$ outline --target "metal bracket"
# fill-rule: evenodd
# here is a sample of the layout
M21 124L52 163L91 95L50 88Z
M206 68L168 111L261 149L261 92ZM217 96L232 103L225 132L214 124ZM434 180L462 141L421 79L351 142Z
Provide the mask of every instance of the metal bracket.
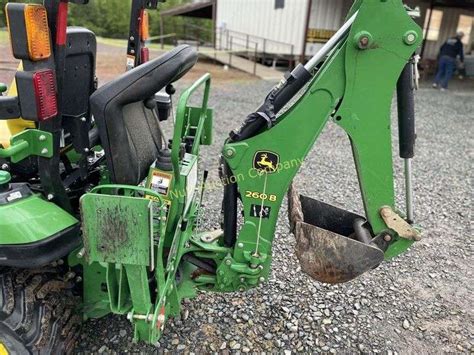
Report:
M200 238L202 242L207 243L211 243L215 241L220 238L223 234L223 231L220 229L212 231L202 234Z
M380 214L385 223L387 227L395 231L400 237L405 239L417 241L421 240L420 233L415 229L394 211L389 206L385 206L380 209Z
M0 157L5 158L10 158L11 162L16 163L30 156L34 155L49 158L53 157L53 137L51 133L35 129L29 129L17 134L10 139L10 147L3 149L0 148Z

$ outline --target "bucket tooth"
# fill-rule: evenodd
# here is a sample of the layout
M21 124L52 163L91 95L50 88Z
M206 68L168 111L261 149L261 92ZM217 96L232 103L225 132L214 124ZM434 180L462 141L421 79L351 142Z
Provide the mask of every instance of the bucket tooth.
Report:
M349 281L365 272L378 266L384 260L384 252L373 243L369 243L368 237L360 238L363 227L363 217L336 207L298 194L292 185L289 191L289 214L291 229L296 239L296 253L303 271L316 280L327 283L340 283Z

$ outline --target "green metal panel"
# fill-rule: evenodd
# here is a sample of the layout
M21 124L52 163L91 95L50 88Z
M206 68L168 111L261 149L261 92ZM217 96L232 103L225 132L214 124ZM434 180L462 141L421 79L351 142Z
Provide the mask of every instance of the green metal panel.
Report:
M421 29L407 15L399 0L381 2L365 1L361 4L358 15L351 29L345 53L345 84L344 99L336 115L336 121L348 134L351 140L366 214L375 233L382 231L386 226L379 214L380 207L385 205L395 207L394 195L390 119L392 95L401 71L422 40ZM370 38L368 49L359 49L358 40L364 36ZM408 46L404 40L407 33L414 33L416 40Z
M0 243L5 244L23 244L36 242L47 238L61 231L78 223L78 220L62 209L53 203L46 201L38 195L34 195L5 205L0 205Z
M106 267L97 262L89 263L84 260L82 252L81 253L82 246L69 254L68 261L69 266L74 267L79 265L82 267L83 285L83 299L82 310L84 319L101 317L111 312L109 297L106 286Z
M208 108L206 113L204 115L204 119L201 119L202 115L202 109L198 107L193 107L189 106L187 109L187 115L189 116L189 120L190 126L195 127L197 137L200 137L200 145L211 145L213 138L212 130L213 122L213 109Z
M134 265L150 265L150 253L152 226L151 221L151 203L149 199L89 193L81 197L81 207L83 223L84 245L89 260L94 261L112 263L120 263Z
M11 174L9 172L2 170L0 170L0 188L3 185L8 184L11 180Z

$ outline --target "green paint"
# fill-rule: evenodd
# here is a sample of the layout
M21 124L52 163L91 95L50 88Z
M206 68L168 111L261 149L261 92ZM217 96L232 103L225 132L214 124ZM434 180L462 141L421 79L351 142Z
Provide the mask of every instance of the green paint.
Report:
M212 130L213 122L213 110L208 108L206 113L203 116L201 108L194 107L188 106L186 111L186 115L189 116L189 127L192 132L195 132L195 137L200 137L200 145L211 145L213 138Z
M36 129L27 129L10 138L10 147L6 148L0 148L0 158L10 158L11 162L16 163L30 156L39 156L49 158L51 158L53 154L53 141L52 134L48 132L44 132Z
M88 193L81 198L81 206L83 223L84 227L83 231L86 242L85 247L89 260L93 262L120 263L135 265L150 265L150 250L152 229L151 216L152 203L149 199L123 196Z
M6 171L0 170L0 186L3 185L5 185L9 183L11 179L11 177L10 173Z
M82 311L84 319L97 318L104 316L111 312L109 297L107 290L106 279L106 267L96 262L92 263L87 263L81 255L81 246L68 255L68 264L72 267L82 267L83 287L83 298Z
M0 220L1 240L2 244L23 244L37 242L45 239L78 223L76 219L56 205L43 199L38 195L33 195L28 197L0 206Z

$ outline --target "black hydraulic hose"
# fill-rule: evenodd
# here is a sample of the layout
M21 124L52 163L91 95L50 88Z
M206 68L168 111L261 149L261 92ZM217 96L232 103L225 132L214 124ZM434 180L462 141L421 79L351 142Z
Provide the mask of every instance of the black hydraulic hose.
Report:
M405 159L414 158L414 148L416 136L415 131L415 118L414 95L413 64L410 62L406 64L398 80L397 85L398 122L399 132L399 153L401 158Z
M222 209L223 209L223 220L224 242L225 247L233 247L236 241L237 235L237 205L238 191L236 182L233 182L233 179L230 179L232 172L230 168L225 161L223 163L224 175L226 183L224 185L224 193Z
M299 64L285 79L285 80L274 88L266 98L263 104L253 113L249 115L241 127L237 130L231 132L229 142L237 142L251 137L257 134L266 126L271 126L274 120L276 115L295 95L305 84L311 80L312 76L311 74L303 65Z

